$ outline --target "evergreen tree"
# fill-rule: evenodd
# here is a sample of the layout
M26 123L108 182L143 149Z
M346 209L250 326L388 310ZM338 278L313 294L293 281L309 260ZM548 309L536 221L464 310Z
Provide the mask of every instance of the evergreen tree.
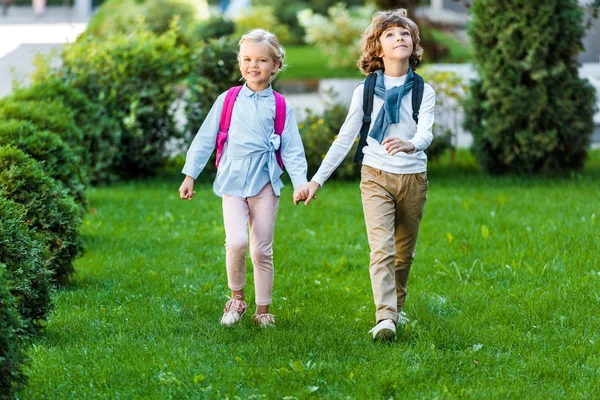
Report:
M582 50L583 24L583 11L575 0L550 0L542 2L532 2L528 0L478 0L473 3L470 30L479 80L472 82L470 97L465 106L466 115L465 125L474 135L474 149L479 162L484 169L491 173L522 172L532 173L581 169L584 163L592 134L595 97L594 89L584 80L578 78L577 54Z

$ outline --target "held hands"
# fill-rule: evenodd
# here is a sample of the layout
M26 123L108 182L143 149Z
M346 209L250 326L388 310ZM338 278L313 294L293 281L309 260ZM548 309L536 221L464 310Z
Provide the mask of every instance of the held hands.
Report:
M305 201L305 205L308 205L313 199L317 199L315 195L319 188L321 187L319 183L312 181L307 184L297 189L294 193L294 204L297 205L301 201Z
M179 189L180 197L183 200L192 200L193 195L196 193L193 189L194 185L194 179L190 176L186 176L186 177L181 185Z
M392 155L394 155L400 152L404 152L408 154L412 153L415 149L414 144L408 141L404 141L398 138L394 138L388 137L383 140L381 144L384 146L385 150Z

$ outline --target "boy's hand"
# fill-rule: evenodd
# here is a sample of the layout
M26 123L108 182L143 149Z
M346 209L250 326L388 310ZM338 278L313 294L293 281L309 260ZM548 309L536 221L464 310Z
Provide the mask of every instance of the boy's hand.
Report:
M195 191L193 191L194 185L194 179L190 176L186 176L186 177L181 185L179 189L180 197L181 199L188 200L192 200L193 195L195 194Z
M313 199L317 199L315 195L321 186L319 183L312 181L308 183L308 194L305 200L305 205L308 205Z
M394 155L400 152L404 152L408 154L412 153L415 149L414 144L408 141L405 141L398 138L394 138L388 137L383 140L381 144L384 146L385 150L392 155Z

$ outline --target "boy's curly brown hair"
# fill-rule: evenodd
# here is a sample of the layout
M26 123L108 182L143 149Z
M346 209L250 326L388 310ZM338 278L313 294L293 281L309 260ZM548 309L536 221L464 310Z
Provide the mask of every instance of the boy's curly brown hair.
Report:
M420 65L423 51L419 34L419 29L415 22L409 18L405 9L400 8L395 10L376 12L373 16L371 23L363 33L361 42L362 54L357 64L361 71L366 75L374 72L379 69L384 69L383 59L379 56L381 52L380 37L387 29L394 27L402 27L409 30L413 41L413 51L409 59L409 64L413 69L417 69Z

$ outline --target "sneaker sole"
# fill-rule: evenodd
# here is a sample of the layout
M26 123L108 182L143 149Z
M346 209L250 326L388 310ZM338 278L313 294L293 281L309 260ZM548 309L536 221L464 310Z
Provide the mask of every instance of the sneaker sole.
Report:
M394 340L396 335L394 331L390 329L384 329L386 328L382 329L374 336L374 340L380 340L389 341Z

